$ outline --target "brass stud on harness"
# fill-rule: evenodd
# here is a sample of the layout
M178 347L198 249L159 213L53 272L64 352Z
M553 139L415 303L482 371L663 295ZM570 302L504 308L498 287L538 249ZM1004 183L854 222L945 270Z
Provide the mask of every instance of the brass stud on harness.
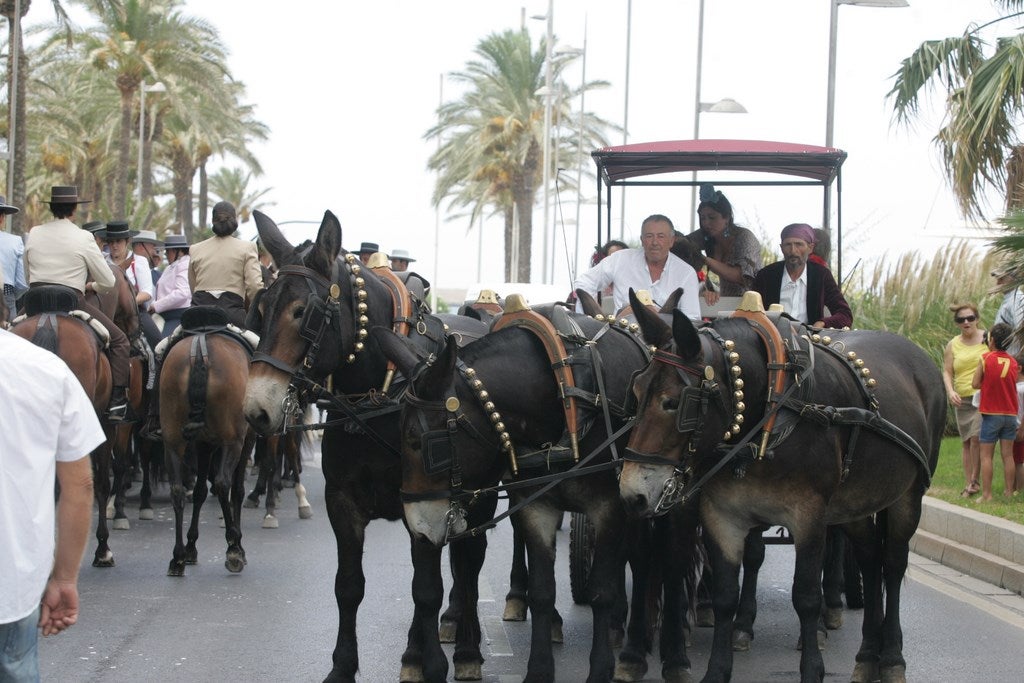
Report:
M361 267L360 265L356 263L351 266L351 272L355 275L359 275L361 271Z
M730 372L736 379L741 375L742 371L741 367L738 365L734 365L730 367Z
M738 390L733 392L733 398L735 402L740 402L744 400L744 391Z
M630 323L629 328L628 326L629 331L635 334L640 330L638 323Z
M501 433L506 433L506 426L504 422L499 421L494 424L494 428Z
M490 413L490 419L492 423L497 423L501 421L501 414L496 411Z
M365 279L362 277L357 276L354 281L357 288L361 288L365 286Z
M855 361L857 357L856 353L853 351L849 351L847 354L847 358L851 361Z
M820 343L822 340L821 336L819 334L815 334L811 336L811 340L816 343Z
M864 359L857 359L854 363L854 365L858 368L863 368L865 364L863 360Z
M366 300L368 296L367 292L363 289L359 289L356 293L357 299L362 302Z
M488 412L491 412L495 411L495 404L489 401L484 403L484 410Z
M361 328L357 330L357 335L360 341L364 341L368 336L368 332L365 328Z
M628 327L629 323L628 319L624 318L620 318L622 319L619 319L618 323L620 327L624 328Z
M355 347L355 353L359 353L363 350L365 346L363 342L356 342Z
M737 401L735 405L737 412L741 413L746 410L745 409L745 403L741 401Z
M364 302L360 301L357 305L357 309L360 314L365 314L368 310L368 305Z
M482 389L483 384L481 380L477 379L473 379L472 381L471 379L470 385L473 389L478 390Z
M347 362L351 364L352 362L353 364L356 359L355 354L349 354L347 358Z
M605 322L605 316L602 314L598 314L594 316L594 319L599 322Z
M733 434L737 434L739 433L741 428L739 424L733 424L730 429Z
M723 438L725 441L729 441L732 437L732 433L731 430L727 430L724 434Z
M445 400L445 406L448 411L453 413L459 410L460 406L460 400L452 395Z
M827 345L831 344L832 340L830 336L823 336L821 339L822 344Z
M478 398L482 401L487 401L489 398L489 393L485 390L481 390L478 394Z
M727 357L730 363L735 364L739 362L740 356L738 352L733 351L728 354Z
M877 381L873 378L871 378L867 380L866 384L869 388L873 388L877 385Z
M734 423L739 424L743 424L744 420L744 416L741 414L737 413L734 417Z
M742 378L738 377L734 379L733 384L734 388L738 390L743 388L744 386L744 382Z
M465 375L466 377L471 379L475 377L476 373L475 369L471 368L467 368L465 371Z
M861 376L866 377L871 374L870 373L870 369L866 367L860 368L860 372Z
M731 351L735 346L735 342L732 340L726 340L724 343L724 347L727 351Z

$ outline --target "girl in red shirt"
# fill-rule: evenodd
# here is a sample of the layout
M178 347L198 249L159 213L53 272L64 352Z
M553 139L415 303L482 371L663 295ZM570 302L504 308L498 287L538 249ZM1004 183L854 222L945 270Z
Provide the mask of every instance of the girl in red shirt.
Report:
M1004 473L1004 497L1013 496L1015 483L1015 470L1012 451L1018 425L1018 397L1016 389L1016 381L1019 370L1018 362L1006 352L1013 330L1003 322L993 326L989 332L988 340L989 352L983 355L973 379L972 386L982 392L979 410L982 416L980 439L982 490L981 501L989 501L992 497L993 460L995 443L999 441Z

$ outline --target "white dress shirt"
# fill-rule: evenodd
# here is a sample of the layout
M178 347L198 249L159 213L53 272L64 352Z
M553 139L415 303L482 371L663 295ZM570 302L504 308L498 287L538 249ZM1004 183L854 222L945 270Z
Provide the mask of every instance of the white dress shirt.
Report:
M629 304L628 289L649 291L654 302L660 306L678 287L684 289L677 308L693 320L700 320L700 308L698 296L699 282L696 273L692 267L674 255L669 254L660 278L652 282L643 249L622 249L611 254L588 271L580 275L574 284L574 289L582 289L595 296L607 286L612 284L615 307L618 311ZM577 302L577 310L582 312L581 306Z
M781 279L780 294L780 302L785 312L795 319L805 323L813 323L818 321L807 321L807 269L805 265L800 275L796 280L792 279L787 269L783 268Z

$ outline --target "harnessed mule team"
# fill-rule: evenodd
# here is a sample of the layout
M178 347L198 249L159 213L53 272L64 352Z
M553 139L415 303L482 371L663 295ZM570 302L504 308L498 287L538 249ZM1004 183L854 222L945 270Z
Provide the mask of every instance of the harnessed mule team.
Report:
M315 241L294 248L268 216L254 212L258 230L280 273L250 310L249 326L261 333L254 355L227 337L220 320L192 321L192 332L166 354L161 383L161 421L176 515L176 542L169 575L195 559L196 516L210 478L220 501L228 540L227 569L239 572L245 563L239 522L245 459L253 437L245 422L262 435L282 434L309 403L327 408L322 445L326 503L337 546L338 570L334 584L340 622L328 681L353 681L359 668L355 619L366 585L361 559L366 527L371 519L405 520L412 542L414 611L400 680L446 680L449 664L440 644L441 548L449 542L454 581L443 621L454 625L456 679L480 679L482 671L477 583L487 544L485 531L510 513L495 517L499 492L505 492L527 551L532 637L526 680L554 681L554 538L562 509L585 513L594 526L593 563L586 588L594 620L588 681L641 679L652 644L645 606L652 592L664 596L660 649L665 680L690 680L684 635L687 607L702 563L696 550L698 520L713 573L714 640L706 681L729 681L739 562L749 529L773 524L788 527L797 550L793 597L804 642L815 642L821 606L821 572L826 525L841 525L851 539L864 577L865 613L853 681L904 681L899 601L909 548L936 458L946 414L939 371L922 351L902 338L883 332L812 330L746 302L734 315L696 326L679 312L657 314L631 295L635 325L615 320L610 325L556 306L539 311L513 306L489 326L466 316L432 316L386 267L365 266L341 248L341 224L327 211ZM633 609L617 667L609 638L629 559L633 573ZM182 544L185 465L198 468L189 544ZM822 681L825 667L818 647L804 647L801 654L801 681ZM27 330L53 326L46 314Z

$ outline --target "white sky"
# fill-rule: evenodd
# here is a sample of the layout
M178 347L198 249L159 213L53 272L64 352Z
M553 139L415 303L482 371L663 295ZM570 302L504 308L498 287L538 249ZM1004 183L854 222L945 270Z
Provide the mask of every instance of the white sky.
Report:
M523 10L535 41L547 27L529 16L546 12L547 0L374 0L366 2L219 0L188 3L188 11L214 22L231 52L230 65L272 133L270 141L254 149L266 171L258 186L271 187L269 215L278 222L316 220L329 208L342 220L344 246L354 250L363 239L379 242L384 250L403 246L419 260L413 267L444 289L477 282L478 229L441 216L438 273L434 274L435 212L429 203L434 180L425 165L433 146L422 137L435 120L442 74L462 70L480 39L491 33L519 27ZM843 175L844 271L862 258L868 261L916 249L928 256L955 235L979 235L960 218L941 172L941 161L931 140L942 117L942 98L934 97L916 131L892 128L891 106L884 99L898 65L924 40L961 34L971 21L983 23L998 15L990 0L910 0L911 8L839 7L835 145L849 152ZM701 138L749 138L824 145L829 16L829 0L707 0L705 9L702 101L731 97L744 104L749 114L702 114ZM632 5L629 142L693 138L698 0L636 0ZM556 43L582 48L587 23L586 78L610 81L611 88L587 95L586 108L620 124L624 116L627 1L554 0ZM822 223L819 190L726 188L739 223L773 236L789 222ZM654 212L669 214L683 232L689 229L690 188L630 189L626 203L625 236L636 240L640 219ZM483 279L502 279L502 222L496 218L484 225ZM584 205L579 261L586 264L595 240L596 206ZM542 210L535 211L534 281L541 281ZM560 225L554 282L570 287ZM575 192L563 195L570 250L574 242ZM988 39L1011 32L1018 24L1008 22ZM580 79L579 63L565 74L570 83ZM444 83L445 100L457 96L454 84ZM595 182L583 181L585 195L595 195ZM995 217L1001 208L997 199L988 216ZM613 230L619 232L618 207Z

